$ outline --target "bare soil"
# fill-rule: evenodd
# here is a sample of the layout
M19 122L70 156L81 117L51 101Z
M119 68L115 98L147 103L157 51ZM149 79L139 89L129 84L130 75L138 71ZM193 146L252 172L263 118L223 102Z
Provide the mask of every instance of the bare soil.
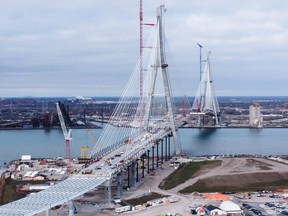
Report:
M4 190L5 186L5 180L4 173L1 177L0 175L0 205L4 204L3 203Z
M288 172L287 165L264 159L260 158L228 158L223 160L221 166L213 166L213 164L204 166L192 178L180 187L176 187L183 193L195 191L229 191L256 190L265 189L274 190L278 188L288 188Z
M259 173L241 174L227 175L219 176L215 176L199 180L191 187L191 191L208 192L213 192L217 191L222 192L244 191L275 190L280 188L284 189L288 188L288 173L281 173L272 172L268 173Z
M211 170L217 168L215 167L220 167L222 163L222 161L218 161L215 163L211 163L201 166L200 170L198 171L194 174L193 174L192 178L194 178L198 176L200 176L211 171Z

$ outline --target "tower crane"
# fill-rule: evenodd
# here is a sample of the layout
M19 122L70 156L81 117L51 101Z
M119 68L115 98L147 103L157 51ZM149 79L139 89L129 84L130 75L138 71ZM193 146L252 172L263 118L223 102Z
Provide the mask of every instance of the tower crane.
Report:
M67 127L66 127L64 118L60 107L58 102L56 103L57 111L58 115L64 137L66 145L66 152L67 168L67 172L70 173L71 171L71 155L70 142L72 138L72 131L71 129L67 130Z
M90 159L91 157L90 150L90 146L82 146L80 147L81 153L81 159ZM92 132L88 127L87 130L87 131L92 139L92 140L94 144L94 148L96 145L96 139Z
M87 128L87 132L88 132L93 142L94 146L95 147L97 143L96 139L90 128Z
M94 144L94 148L96 148L96 146L97 142L95 137L92 131L90 130L92 129L87 128L87 132L88 132ZM92 158L92 156L90 153L90 158ZM96 149L99 150L99 147Z

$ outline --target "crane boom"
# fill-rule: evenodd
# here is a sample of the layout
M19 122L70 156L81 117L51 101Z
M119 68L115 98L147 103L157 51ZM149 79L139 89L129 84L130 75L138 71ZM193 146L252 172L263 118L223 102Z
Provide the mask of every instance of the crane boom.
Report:
M66 139L68 138L68 133L65 123L63 115L58 102L57 104L56 102L57 111L58 115L62 130L65 140Z
M87 132L88 132L94 144L94 148L95 148L97 149L95 150L99 150L100 147L98 147L96 148L96 146L97 142L95 137L91 130L92 129L87 128ZM90 154L90 159L92 156L92 154Z
M71 154L70 143L72 130L70 128L68 132L67 129L64 119L61 109L58 102L57 104L56 102L57 114L58 112L59 119L61 126L65 141L66 145L66 152L67 168L67 172L70 173L71 171Z

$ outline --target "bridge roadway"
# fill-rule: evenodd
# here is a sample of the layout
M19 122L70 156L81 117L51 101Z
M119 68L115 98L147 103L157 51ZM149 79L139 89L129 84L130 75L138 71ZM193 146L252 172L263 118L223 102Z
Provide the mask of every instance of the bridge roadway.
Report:
M31 216L50 209L56 206L74 199L110 180L112 176L118 173L133 161L138 158L154 145L156 141L165 137L171 133L170 129L166 129L165 124L162 123L158 130L153 133L146 133L137 137L128 144L123 145L106 155L100 160L90 165L77 174L73 174L65 180L52 186L47 189L19 200L0 206L0 216ZM109 161L112 163L109 165L105 162L112 157L115 159ZM93 172L90 174L81 174L85 172L89 173L89 170Z

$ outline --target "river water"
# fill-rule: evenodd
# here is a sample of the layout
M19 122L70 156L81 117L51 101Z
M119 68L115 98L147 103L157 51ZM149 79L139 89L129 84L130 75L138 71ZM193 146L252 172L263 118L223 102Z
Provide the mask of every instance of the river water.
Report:
M240 154L282 155L288 155L288 129L284 128L264 128L260 129L238 128L223 128L211 129L181 128L179 131L180 140L183 152L192 155L207 155ZM65 143L63 134L61 129L52 129L50 130L0 130L0 167L4 162L8 162L15 159L21 158L21 155L30 155L33 157L50 157L65 156ZM73 132L73 139L71 145L72 157L80 157L80 146L89 146L93 147L93 142L86 129L75 129ZM97 139L100 136L102 129L92 129L93 133Z

